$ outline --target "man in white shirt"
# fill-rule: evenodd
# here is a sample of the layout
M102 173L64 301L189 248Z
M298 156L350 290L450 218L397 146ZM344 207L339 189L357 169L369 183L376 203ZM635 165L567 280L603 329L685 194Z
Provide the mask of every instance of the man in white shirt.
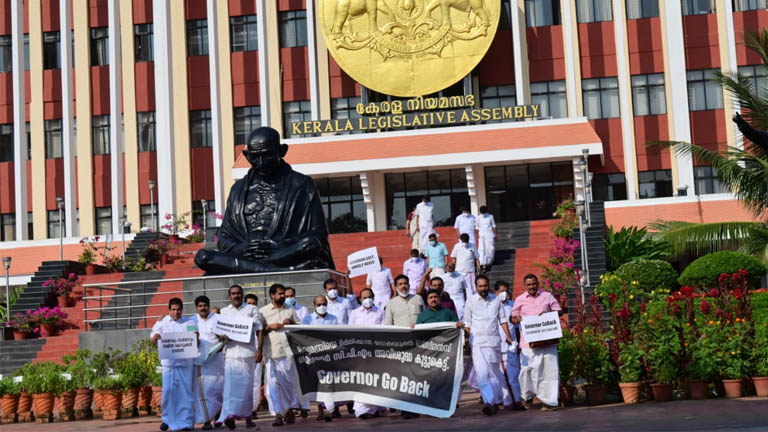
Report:
M320 295L315 297L313 301L314 305L314 312L307 315L302 321L302 325L339 325L338 321L336 317L328 312L327 306L328 302L325 296ZM331 422L333 418L339 418L340 414L334 402L330 401L318 401L318 412L317 421L323 420L327 422Z
M470 243L476 244L475 239L475 235L476 219L474 215L472 215L467 207L461 206L461 212L455 219L454 229L459 237L462 234L468 234Z
M221 310L220 316L231 316L254 322L249 342L241 342L228 339L225 335L221 335L222 340L228 340L225 349L225 361L223 403L220 416L217 423L223 423L230 429L235 429L235 419L245 419L248 427L256 427L251 418L253 406L253 397L255 364L261 361L262 354L259 344L261 325L261 316L256 306L243 303L243 288L239 285L232 285L228 292L231 304Z
M512 405L514 409L523 409L521 402L521 390L519 380L520 367L519 350L519 344L515 328L519 328L519 325L509 324L510 317L511 319L514 302L511 297L512 291L508 283L502 280L498 280L494 285L494 292L496 296L501 302L504 308L506 319L513 342L512 345L503 340L501 347L501 362L502 372L504 373L507 385L502 386L502 390L504 398L504 405L508 406ZM499 331L501 338L505 337L502 326L499 326Z
M463 321L464 311L467 296L472 294L472 291L468 287L466 279L464 275L455 271L455 264L451 262L446 266L447 272L440 276L444 284L444 292L448 293L455 304L459 321Z
M163 387L161 407L162 413L162 422L160 427L161 431L172 430L191 430L195 425L194 393L193 386L194 374L193 359L161 359ZM169 315L164 317L153 326L150 337L152 343L156 345L161 340L164 333L189 332L197 332L197 326L193 320L183 317L183 303L180 298L174 297L169 302Z
M385 321L385 313L383 309L376 306L374 292L369 288L365 288L360 294L361 307L354 310L350 313L349 325L383 325ZM372 417L378 417L379 413L386 411L385 407L359 402L354 402L354 412L357 417L365 420Z
M413 249L410 254L410 258L403 263L403 274L409 277L410 285L410 294L417 294L419 290L419 284L426 272L427 266L427 261L419 256L419 250Z
M487 206L481 206L479 210L480 215L476 220L476 227L478 232L479 240L477 245L481 272L486 272L488 266L493 264L495 253L495 241L497 237L496 224L493 216L488 211Z
M296 293L295 289L291 287L285 287L285 303L286 307L293 308L296 312L299 322L302 322L309 312L307 308L297 302Z
M215 415L221 410L224 384L224 354L218 353L207 361L208 354L215 345L219 343L218 337L213 333L218 316L210 312L210 299L206 296L200 296L195 299L197 314L191 317L196 324L199 331L200 347L200 356L194 360L195 368L194 386L195 392L195 401L196 423L204 423L203 430L212 430L211 422L215 421Z
M460 235L460 242L455 245L451 253L452 262L455 266L455 271L462 274L466 281L466 286L474 293L476 269L479 267L478 254L474 244L469 243L469 237L466 233Z
M473 366L477 385L479 389L484 403L483 412L487 415L494 415L497 411L496 405L503 402L502 386L507 385L501 369L501 348L502 338L500 337L499 326L501 327L507 343L512 344L513 340L509 330L505 311L499 298L490 294L490 286L488 278L482 275L477 278L476 294L470 297L467 302L464 319L465 329L469 334Z
M263 376L263 361L259 360L254 366L254 377L253 400L252 419L258 419L258 408L261 402L262 374ZM244 300L247 305L250 305L258 308L258 295L251 293L249 293L244 296ZM257 337L261 337L259 333L257 333Z
M366 278L366 287L372 289L376 298L375 302L378 307L383 309L390 298L394 296L394 279L391 270L383 265L383 259L379 256L380 266L380 270L369 273Z
M421 252L424 252L429 243L429 235L434 232L433 205L430 200L429 196L424 196L421 202L416 206L415 213L418 217L419 233L419 248Z
M328 312L335 316L340 324L346 325L348 322L348 318L350 310L350 302L345 298L340 296L337 282L332 279L327 279L324 283L324 287L328 304Z

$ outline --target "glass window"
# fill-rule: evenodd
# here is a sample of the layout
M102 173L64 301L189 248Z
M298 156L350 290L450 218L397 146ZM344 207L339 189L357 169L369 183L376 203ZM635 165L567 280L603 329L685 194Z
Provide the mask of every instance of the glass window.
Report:
M152 22L147 24L140 24L134 25L135 55L135 62L149 62L154 60L153 30L153 26Z
M199 226L197 227L202 230L203 226L203 216L204 210L202 206L202 202L200 200L196 200L192 202L192 222L193 226L190 228L193 228L195 224ZM205 213L207 217L206 223L207 227L211 227L215 226L216 222L215 211L215 201L211 199L206 201L206 206Z
M720 84L712 80L717 69L708 69L706 70L691 70L687 71L687 80L689 104L689 111L695 111L717 109L723 109L723 96Z
M110 120L109 115L104 115L100 116L92 116L92 137L93 155L106 155L110 154Z
M733 11L740 11L755 10L764 9L768 8L768 0L733 0Z
M97 28L91 28L91 38L90 42L91 46L91 66L105 66L109 64L108 37L108 29L105 27L99 27Z
M293 137L291 124L295 122L311 121L311 105L309 101L294 101L292 102L283 102L283 114L285 137Z
M556 162L558 163L525 164L489 167L485 167L486 195L486 201L490 211L498 222L550 219L559 202L567 198L573 194L573 168L571 162Z
M10 213L6 214L0 215L0 241L13 241L16 239L15 230L15 214Z
M577 21L580 23L585 23L605 21L610 21L613 19L612 14L611 0L576 0L577 14Z
M635 19L655 17L659 17L659 0L626 0L626 9L627 19Z
M627 194L625 174L623 173L613 173L611 174L594 174L592 182L592 191L593 199L597 201L627 200Z
M195 111L190 111L190 139L191 147L212 147L211 110L197 110Z
M307 19L305 10L299 10L297 11L289 11L279 12L279 37L280 47L294 47L305 46L308 44L307 39Z
M246 15L244 16L236 16L230 17L231 47L231 52L258 51L258 36L257 15Z
M27 152L28 160L32 160L31 143L31 137L30 122L25 122L26 138L27 148Z
M615 76L610 78L604 78L588 79L582 80L584 112L589 119L614 118L619 117L620 113L619 107L618 86L618 82Z
M433 213L435 226L452 226L456 215L460 213L460 207L464 206L469 207L470 203L466 181L466 174L464 169L453 169L449 170L385 174L388 229L404 229L406 221L407 214L412 211L425 195L429 195L434 207Z
M43 33L43 57L44 69L60 69L60 32L56 31L57 32L47 32Z
M673 195L672 180L671 170L657 170L655 171L640 171L638 174L640 199L647 198L669 197Z
M341 98L335 98L331 100L332 119L353 119L361 117L357 112L356 107L361 101L361 97L345 97ZM347 131L337 133L337 135L342 134L361 133L361 131Z
M6 73L12 71L12 35L2 35L0 38L0 73Z
M146 112L138 112L137 115L138 141L138 151L141 152L156 151L156 140L155 117L155 111L150 111Z
M251 131L261 126L261 113L260 106L248 106L246 107L238 107L234 108L235 145L243 145L247 144L246 140Z
M13 128L13 124L0 124L0 162L13 162L14 158Z
M140 211L141 227L147 227L153 230L152 225L152 205L149 204L145 205L140 205ZM154 203L154 210L155 218L154 222L156 226L158 222L158 208L157 203Z
M314 179L327 220L330 233L338 233L361 232L367 231L367 217L366 208L363 198L361 183L359 176L323 178Z
M659 74L641 75L635 75L631 77L633 100L633 110L635 116L655 115L666 113L666 109L664 79L664 73Z
M516 105L516 91L514 85L503 85L499 86L493 86L481 87L480 91L481 107L487 108L512 107ZM490 120L485 123L498 123L503 122L500 120ZM508 119L504 121L516 121L513 119Z
M768 98L768 86L766 86L766 81L768 78L768 68L764 65L755 65L751 66L738 66L738 74L748 78L751 85L751 90L763 99Z
M722 186L717 177L717 169L711 166L699 166L694 167L695 187L695 191L697 195L720 193L726 192L725 188Z
M112 232L112 207L98 207L95 209L96 225L96 235L104 235L108 234Z
M45 134L46 154L46 158L59 158L63 157L63 151L62 130L61 119L56 119L54 120L45 120L44 124Z
M563 118L567 116L567 111L566 88L564 79L559 81L541 82L531 83L531 92L532 104L536 104L540 105L540 118Z
M525 5L526 23L527 27L534 27L556 25L561 25L560 14L560 0L525 0Z
M191 20L187 21L187 46L188 56L197 56L208 55L209 51L208 42L208 38L207 19L202 19L200 20Z
M63 236L66 236L66 228L63 224L63 220L60 226L59 213L59 209L55 210L48 210L47 214L48 228L47 232L48 238L59 238L60 234L59 227L63 230ZM61 213L63 219L64 215L63 209Z
M682 12L683 15L695 15L704 14L715 13L716 9L715 4L716 0L681 0Z

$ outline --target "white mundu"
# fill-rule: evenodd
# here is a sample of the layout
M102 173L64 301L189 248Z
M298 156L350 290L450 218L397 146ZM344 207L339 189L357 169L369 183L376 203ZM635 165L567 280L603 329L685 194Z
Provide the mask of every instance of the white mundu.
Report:
M454 228L458 230L460 234L468 234L469 238L469 242L475 244L475 236L476 220L475 216L470 213L461 213L456 217L455 221Z
M421 252L424 252L429 242L429 235L434 232L433 205L431 202L420 202L416 207L415 213L418 215L419 231L419 248Z
M478 250L480 265L489 265L493 263L495 252L495 236L494 229L496 226L493 215L485 213L479 216L476 220L476 228L477 226L479 240L478 245Z
M191 317L198 327L200 343L199 348L201 356L194 360L195 366L194 384L195 394L195 414L197 423L203 423L215 420L215 416L220 410L222 405L224 382L224 370L225 360L223 354L217 355L206 363L203 362L211 348L219 342L213 331L218 315L211 313L205 320L198 314Z
M488 298L482 298L478 293L468 299L465 312L465 326L470 329L470 338L472 362L476 378L476 382L484 403L493 405L503 402L503 394L502 387L506 385L501 366L501 347L502 339L499 333L500 324L506 322L506 313L498 297L488 294Z
M468 295L470 293L475 294L475 272L476 268L475 261L479 256L473 244L460 242L454 246L450 256L456 260L455 271L461 273L464 277L469 290Z
M180 430L193 427L195 423L195 403L193 386L194 374L193 359L161 359L163 388L161 406L162 414L162 422L169 426L170 430ZM161 340L164 333L169 333L197 331L197 327L194 321L189 318L182 317L175 322L170 316L166 316L153 326L150 337L160 334Z

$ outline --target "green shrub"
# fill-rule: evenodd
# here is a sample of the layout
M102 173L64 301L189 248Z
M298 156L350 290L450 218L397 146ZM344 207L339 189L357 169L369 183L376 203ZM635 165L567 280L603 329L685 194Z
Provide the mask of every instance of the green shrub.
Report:
M752 294L750 298L752 310L753 320L756 326L764 324L768 324L768 292L762 292L758 293Z
M66 390L66 380L62 377L63 367L53 362L42 362L34 365L26 370L23 379L24 385L27 391L31 394L39 394L48 393L57 395Z
M620 382L624 383L637 382L642 380L644 370L643 363L644 352L640 344L634 341L621 344L618 358Z
M20 393L20 387L17 383L13 382L13 377L4 377L0 382L0 396L8 394L14 395Z
M648 237L647 230L644 228L638 229L636 226L622 227L620 231L614 232L612 225L603 241L605 247L607 262L607 271L614 271L622 265L637 259L666 259L669 255L669 244L667 243L654 240Z
M110 375L108 376L101 376L95 379L93 383L93 389L97 391L105 391L120 392L128 389L122 379L119 375Z
M615 373L607 344L600 335L591 330L585 330L574 335L574 343L576 350L576 354L574 358L574 375L585 379L587 384L596 385L609 385L615 381Z
M570 383L573 377L574 360L576 355L576 347L574 343L574 340L569 330L565 329L563 331L563 337L559 340L558 347L558 360L559 366L560 382L564 384Z
M72 375L71 385L76 388L89 388L95 378L96 374L91 364L92 354L90 350L77 350L74 354L64 356L62 360L67 365L66 372Z
M678 276L671 264L665 261L652 259L637 259L621 265L616 271L615 274L619 279L628 284L637 282L641 291L648 292L660 289L670 289L674 287Z
M724 273L729 274L735 273L744 268L747 273L751 286L755 286L766 272L766 268L754 257L734 251L721 251L706 255L696 260L692 263L683 271L678 280L679 284L685 286L691 286L697 288L708 288L717 286L719 276Z

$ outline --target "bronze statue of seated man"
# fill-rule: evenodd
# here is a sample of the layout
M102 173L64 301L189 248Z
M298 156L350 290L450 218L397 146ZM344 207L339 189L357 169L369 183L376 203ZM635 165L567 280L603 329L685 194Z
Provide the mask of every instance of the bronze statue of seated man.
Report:
M217 251L201 249L195 257L195 263L208 274L231 274L326 268L335 269L330 249L326 219L315 184L311 178L295 171L283 159L289 147L280 143L280 134L270 127L259 127L249 134L246 148L243 153L252 167L245 177L235 182L230 191L223 220L218 234Z

